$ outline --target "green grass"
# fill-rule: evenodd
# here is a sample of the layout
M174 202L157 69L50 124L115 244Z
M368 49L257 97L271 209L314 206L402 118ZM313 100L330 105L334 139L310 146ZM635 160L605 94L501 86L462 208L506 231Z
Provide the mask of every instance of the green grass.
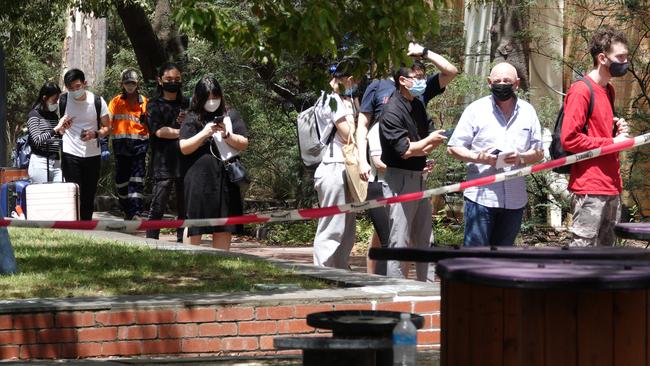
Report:
M194 254L145 248L108 240L90 238L86 236L59 230L8 228L20 271L18 275L0 277L0 298L65 297L213 292L255 291L258 284L298 284L304 289L324 288L332 286L323 281L297 275L293 272L281 269L265 261L231 258L208 254Z

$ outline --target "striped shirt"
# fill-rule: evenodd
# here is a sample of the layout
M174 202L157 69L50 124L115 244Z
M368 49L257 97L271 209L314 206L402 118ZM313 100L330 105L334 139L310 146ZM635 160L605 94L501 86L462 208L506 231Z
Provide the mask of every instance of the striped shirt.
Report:
M53 129L58 124L58 117L56 113L48 111L44 111L34 108L29 113L27 123L29 136L28 141L33 153L43 156L58 154L60 150L61 142L61 136L56 133Z

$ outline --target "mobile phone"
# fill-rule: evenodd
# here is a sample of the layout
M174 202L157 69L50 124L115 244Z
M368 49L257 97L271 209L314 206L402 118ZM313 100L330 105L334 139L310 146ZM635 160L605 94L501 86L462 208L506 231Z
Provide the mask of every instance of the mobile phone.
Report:
M225 116L218 116L214 118L212 122L216 124L223 124L224 122L223 123Z
M502 151L498 149L495 149L491 151L490 154L495 155L497 155L501 153Z
M452 129L447 129L441 134L444 136L448 138L450 138L452 135L454 131L454 128L450 128Z

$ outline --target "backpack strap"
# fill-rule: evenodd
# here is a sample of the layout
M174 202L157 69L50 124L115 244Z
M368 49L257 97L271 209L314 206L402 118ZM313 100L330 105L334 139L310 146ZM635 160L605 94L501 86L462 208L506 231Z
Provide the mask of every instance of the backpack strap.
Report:
M96 113L97 125L97 129L98 131L101 127L101 115L100 117L101 111L101 97L95 94L94 95L94 105ZM100 147L100 139L98 136L97 141L97 146Z
M583 133L586 134L588 130L588 122L593 112L594 107L594 103L593 101L594 97L594 93L593 88L590 81L586 78L585 78L578 79L582 81L588 86L590 93L589 103L587 116L585 121L585 125L583 127Z

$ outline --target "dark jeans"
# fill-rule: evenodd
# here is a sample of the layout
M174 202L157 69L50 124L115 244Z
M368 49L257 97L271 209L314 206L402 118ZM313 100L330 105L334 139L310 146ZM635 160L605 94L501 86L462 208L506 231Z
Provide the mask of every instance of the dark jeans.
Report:
M465 222L464 239L464 246L512 246L518 233L519 233L523 215L524 208L518 209L493 208L484 206L467 199L465 199L465 211L464 218Z
M94 203L101 166L101 156L85 157L79 157L66 153L62 153L61 167L65 181L75 183L79 186L80 206L80 220L92 220L94 208Z
M141 216L143 201L144 180L145 172L145 162L146 154L131 156L115 154L115 177L116 187L120 205L124 213L127 220L132 219L134 215Z
M170 178L168 179L155 179L153 188L152 197L149 215L150 220L161 220L167 207L172 189L172 185L175 189L177 211L177 219L186 219L184 196L183 178ZM146 237L149 238L158 239L160 230L155 229L146 231ZM182 243L184 228L177 228L177 241Z
M377 234L382 248L388 248L390 229L389 207L385 206L380 207L374 208L367 211L370 219ZM385 197L384 192L384 183L380 182L369 182L367 198L368 200L381 198ZM382 260L376 260L375 274L386 275L386 261Z

